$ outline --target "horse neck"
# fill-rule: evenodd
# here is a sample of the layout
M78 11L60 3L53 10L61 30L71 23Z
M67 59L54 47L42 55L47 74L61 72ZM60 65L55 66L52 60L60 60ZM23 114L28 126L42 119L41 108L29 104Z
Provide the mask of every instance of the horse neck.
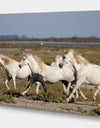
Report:
M73 69L74 71L73 66L71 62L67 64L65 65L64 65L63 69L66 68L70 68L73 72Z
M33 58L29 58L28 61L29 59L29 66L32 72L35 73L41 73L41 69L39 65Z
M57 62L53 62L51 66L58 67L59 67L59 63Z
M54 66L59 67L59 64L62 58L61 56L55 63L54 61Z
M72 53L70 55L71 59L71 63L75 71L76 69L78 71L80 67L80 66L76 61Z

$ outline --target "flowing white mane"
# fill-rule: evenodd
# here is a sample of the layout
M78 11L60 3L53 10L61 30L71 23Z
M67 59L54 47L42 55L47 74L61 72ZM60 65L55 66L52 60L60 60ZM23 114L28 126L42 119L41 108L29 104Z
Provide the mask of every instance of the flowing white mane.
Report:
M82 64L87 65L91 62L88 61L78 53L77 53L73 50L72 49L68 52L70 53L71 52L72 53L74 58L78 64Z
M61 56L60 55L56 55L55 60L54 58L55 63Z
M43 69L45 64L44 63L40 58L40 57L31 53L29 53L24 56L27 58L30 56L32 56L38 64L41 69L42 72Z

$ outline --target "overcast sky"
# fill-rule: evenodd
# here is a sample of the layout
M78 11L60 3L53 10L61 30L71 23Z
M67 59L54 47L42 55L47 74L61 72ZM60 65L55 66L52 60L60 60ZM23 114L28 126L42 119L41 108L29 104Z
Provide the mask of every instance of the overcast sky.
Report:
M19 36L24 35L28 37L71 37L75 36L82 37L89 37L93 36L100 37L100 11L91 11L89 12L68 12L44 13L40 13L22 14L0 14L0 35L10 35L15 34Z

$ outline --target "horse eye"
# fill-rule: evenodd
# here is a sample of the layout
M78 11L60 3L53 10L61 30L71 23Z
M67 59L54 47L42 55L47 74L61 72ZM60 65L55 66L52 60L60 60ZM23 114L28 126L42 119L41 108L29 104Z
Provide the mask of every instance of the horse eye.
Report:
M63 59L65 59L65 56L63 56Z

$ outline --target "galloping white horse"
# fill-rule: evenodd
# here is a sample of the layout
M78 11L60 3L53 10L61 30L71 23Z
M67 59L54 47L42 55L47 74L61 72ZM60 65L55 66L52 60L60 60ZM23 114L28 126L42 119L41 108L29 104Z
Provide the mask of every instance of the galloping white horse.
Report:
M3 66L5 69L5 73L6 71L7 78L5 82L5 86L6 84L7 89L9 89L8 82L9 81L12 79L13 79L14 88L16 88L16 78L21 78L19 79L27 78L27 76L29 80L31 76L31 71L28 65L27 65L20 69L19 66L19 62L16 61L4 55L0 54L0 62Z
M74 99L74 94L77 89L83 84L88 84L97 86L98 88L94 94L93 99L96 100L96 97L98 93L100 90L100 66L93 64L90 63L80 55L75 52L72 50L71 50L67 53L66 51L64 54L62 59L60 63L60 67L64 67L62 66L65 65L70 62L71 62L71 63L73 67L76 71L77 80L76 85L69 97L67 99L68 103L69 101L73 96Z
M59 55L57 55L51 64L51 66L59 67L60 69L59 65L62 59L63 58ZM64 84L63 85L64 90L67 95L69 95L69 89L74 87L71 86L71 83L69 83L67 89L66 88ZM79 91L81 95L85 100L86 98L82 92L80 88L79 89L77 92L77 89L76 92L76 96L78 99L79 95L78 97L78 92ZM73 68L72 64L70 62L66 65L69 65L71 69ZM73 72L75 71L73 70L72 70ZM66 70L67 72L67 69ZM75 84L74 83L74 85L75 85Z
M60 55L57 55L51 64L51 66L58 67L59 69L59 64L62 58ZM65 84L63 84L63 88L65 93L68 94L69 92L70 91L66 89Z
M49 66L42 62L40 58L34 55L30 54L27 54L23 56L21 61L19 65L21 67L23 67L25 65L29 65L29 66L31 69L33 74L36 73L38 73L42 75L45 82L50 83L55 83L59 81L60 81L66 85L67 86L65 83L66 83L65 80L66 82L67 80L67 85L69 81L70 82L74 80L74 76L73 72L74 74L73 70L72 72L73 68L71 70L70 65L64 66L61 70L59 67L57 67ZM27 88L22 94L24 95L28 90L30 88ZM34 83L32 82L31 82L30 86ZM39 82L37 88L39 89ZM66 67L67 71L66 73L65 67Z

